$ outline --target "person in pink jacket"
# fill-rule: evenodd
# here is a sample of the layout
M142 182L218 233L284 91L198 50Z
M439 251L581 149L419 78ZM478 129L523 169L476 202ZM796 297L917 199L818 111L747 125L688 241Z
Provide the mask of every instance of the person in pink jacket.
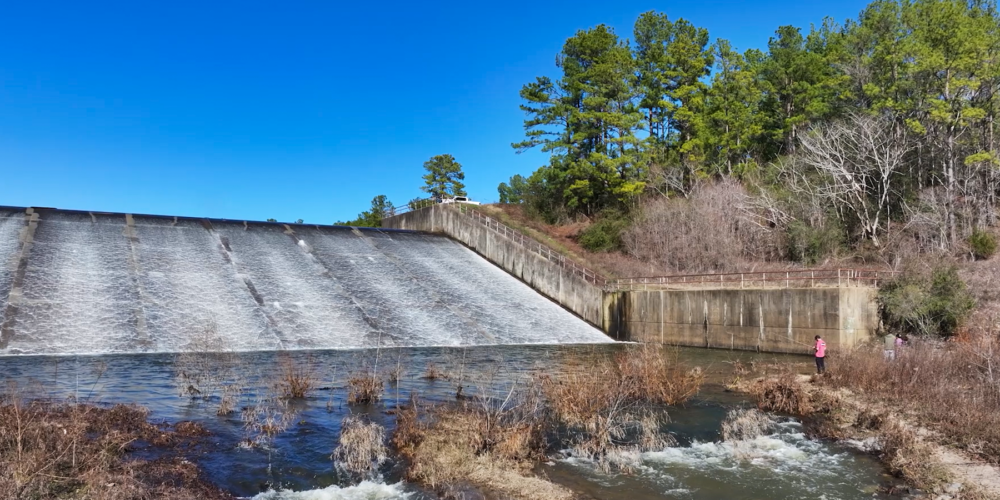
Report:
M825 354L826 344L819 335L815 335L815 344L814 348L815 354L815 361L817 369L817 373L822 375L825 371Z

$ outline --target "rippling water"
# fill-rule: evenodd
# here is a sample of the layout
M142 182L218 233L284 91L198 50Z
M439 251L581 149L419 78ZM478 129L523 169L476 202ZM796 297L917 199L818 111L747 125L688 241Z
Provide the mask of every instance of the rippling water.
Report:
M444 346L553 343L608 343L610 338L459 243L441 235L367 228L277 224L77 212L37 209L32 245L22 254L21 231L27 231L24 211L0 207L0 322L6 325L0 336L0 355L97 354L205 350L196 344L207 334L230 350L242 351L364 348L384 346Z
M200 358L186 355L146 354L91 356L0 357L0 373L31 395L110 403L135 403L148 407L154 420L200 422L213 433L207 444L190 451L189 458L203 467L214 482L238 495L268 499L302 500L427 498L423 491L400 481L399 465L386 465L379 481L352 485L338 475L329 457L338 440L341 420L350 413L361 413L390 428L395 418L386 411L409 401L412 394L429 401L453 401L460 385L465 395L480 390L502 390L514 383L527 383L534 372L558 373L589 368L592 359L621 347L616 345L561 345L557 346L519 346L237 353L230 355L249 389L244 400L250 400L275 381L283 365L313 366L320 385L308 398L291 402L297 413L291 427L264 448L245 448L238 443L246 436L239 413L217 417L218 398L203 399L180 395L186 388L176 375ZM774 433L743 444L741 457L734 456L732 443L720 442L719 429L727 410L747 403L742 397L723 392L718 384L737 357L744 362L758 358L798 359L781 356L683 348L681 357L706 369L710 384L684 408L672 408L670 430L678 439L678 446L631 457L637 466L634 475L600 473L591 463L571 457L557 457L542 469L552 479L594 498L632 500L659 498L700 499L806 498L869 499L882 478L882 468L871 458L839 446L805 438L800 423L786 418ZM380 372L400 366L399 382L386 384L385 400L372 406L351 406L346 403L346 380L351 373L378 364ZM448 379L425 379L430 364L449 375Z

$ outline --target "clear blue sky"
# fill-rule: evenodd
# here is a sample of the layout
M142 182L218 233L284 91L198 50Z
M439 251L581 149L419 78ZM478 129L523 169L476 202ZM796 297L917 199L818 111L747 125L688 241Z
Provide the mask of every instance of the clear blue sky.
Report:
M120 2L6 2L0 26L0 205L43 206L86 210L252 219L304 220L326 224L356 216L376 194L385 194L398 205L420 195L422 163L434 154L451 153L464 165L469 193L475 200L496 201L496 185L516 173L527 174L547 160L542 153L515 154L509 143L521 140L523 115L518 108L520 86L540 75L558 75L553 62L563 42L577 30L605 23L627 38L639 13L654 9L710 29L711 38L729 38L739 49L764 46L779 24L807 27L827 14L840 21L857 15L867 2L852 0L650 2L562 1L542 2L467 2L429 5L422 2Z

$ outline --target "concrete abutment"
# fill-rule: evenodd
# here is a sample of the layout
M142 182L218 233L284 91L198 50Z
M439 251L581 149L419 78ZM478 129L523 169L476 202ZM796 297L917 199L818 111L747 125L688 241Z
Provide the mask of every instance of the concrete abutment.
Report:
M617 340L661 343L675 345L769 352L810 353L814 335L821 335L830 347L850 347L872 335L878 324L874 288L861 286L793 288L646 290L640 291L606 291L556 262L464 214L454 206L436 205L383 219L384 227L444 234L468 247L486 259Z

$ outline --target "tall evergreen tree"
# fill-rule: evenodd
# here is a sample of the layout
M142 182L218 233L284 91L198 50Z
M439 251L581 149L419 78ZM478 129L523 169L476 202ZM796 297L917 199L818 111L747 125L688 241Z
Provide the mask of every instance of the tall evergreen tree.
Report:
M706 79L713 64L713 52L709 46L708 32L683 19L671 22L665 14L652 11L642 14L636 22L634 32L636 41L634 50L637 68L640 97L639 106L643 111L653 148L658 148L661 153L658 162L680 166L684 183L690 183L701 170L705 153L705 109L708 86Z
M512 145L518 152L537 146L554 154L546 169L552 170L545 184L571 210L591 214L607 206L641 193L644 185L641 141L636 135L642 117L634 103L635 91L634 62L628 47L608 26L600 25L592 29L581 31L566 41L556 65L563 70L562 79L555 81L542 77L522 88L521 96L527 102L520 107L529 116L525 121L526 140Z
M845 88L847 81L836 63L835 56L840 54L830 45L836 32L824 22L824 27L811 33L808 38L802 36L799 28L792 26L780 26L769 42L769 56L763 68L764 75L768 85L766 90L770 95L770 111L773 122L770 126L773 139L778 141L783 152L794 153L798 134L812 122L833 116L837 105L837 100Z
M764 95L761 89L759 69L764 54L756 50L749 51L745 56L734 50L727 40L719 39L714 46L716 69L707 101L707 128L704 139L709 153L707 160L719 166L720 173L739 176L754 168L763 158L758 142L764 131L764 122L761 110Z
M436 155L423 164L424 168L427 172L423 177L425 185L420 188L432 197L438 199L466 195L462 167L450 154Z

